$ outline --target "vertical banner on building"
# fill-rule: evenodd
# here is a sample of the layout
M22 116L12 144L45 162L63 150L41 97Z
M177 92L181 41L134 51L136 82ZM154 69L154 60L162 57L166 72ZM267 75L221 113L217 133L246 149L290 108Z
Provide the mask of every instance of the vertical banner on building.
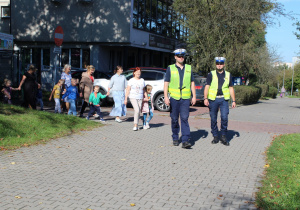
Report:
M13 50L13 35L2 33L0 33L0 50Z

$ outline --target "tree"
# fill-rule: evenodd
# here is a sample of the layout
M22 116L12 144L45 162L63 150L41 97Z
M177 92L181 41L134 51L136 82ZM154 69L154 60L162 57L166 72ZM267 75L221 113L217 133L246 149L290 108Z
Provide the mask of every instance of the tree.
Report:
M233 75L248 77L250 71L254 72L258 75L262 67L266 68L267 64L270 65L270 60L264 58L266 54L267 50L265 38L265 33L266 24L270 23L271 19L268 15L269 12L277 10L281 11L279 4L270 0L175 0L174 5L175 10L187 17L183 24L190 29L188 40L188 47L193 57L193 65L197 70L201 70L205 75L214 68L213 61L214 57L219 56L226 56L228 69ZM264 66L261 62L265 62Z

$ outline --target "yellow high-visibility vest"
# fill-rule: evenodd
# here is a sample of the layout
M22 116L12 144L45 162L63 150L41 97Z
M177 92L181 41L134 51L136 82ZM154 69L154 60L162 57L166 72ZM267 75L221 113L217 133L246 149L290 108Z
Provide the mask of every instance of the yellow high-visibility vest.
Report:
M180 100L180 98L185 99L190 99L191 97L191 66L187 64L185 64L185 70L183 80L182 89L180 89L180 78L179 73L177 68L174 64L169 66L171 75L168 91L169 92L171 97L177 100Z
M208 92L208 99L213 100L215 100L217 95L218 89L218 78L216 70L211 72L212 77L212 81ZM230 72L225 71L225 80L223 84L222 89L225 101L230 99L229 84L230 76Z

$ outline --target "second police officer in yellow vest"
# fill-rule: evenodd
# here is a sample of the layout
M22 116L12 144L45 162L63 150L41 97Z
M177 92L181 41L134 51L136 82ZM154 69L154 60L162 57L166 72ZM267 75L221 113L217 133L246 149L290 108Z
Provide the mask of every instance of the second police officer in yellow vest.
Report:
M179 134L180 130L179 121L179 115L181 122L181 129L182 137L181 135L182 144L182 148L189 148L193 145L189 142L190 138L190 129L188 120L189 116L190 101L193 106L196 102L196 94L193 73L190 65L184 64L184 61L186 53L186 49L177 49L174 51L176 63L168 67L166 72L164 86L164 98L166 105L171 106L171 113L170 111L172 133L173 145L178 147L179 143ZM169 100L168 93L171 95Z
M225 57L215 57L216 65L217 70L210 72L207 77L207 81L204 92L204 104L209 107L210 114L211 120L211 131L214 138L211 144L217 144L220 140L224 145L229 146L229 143L226 138L228 124L229 104L230 96L232 99L232 108L235 108L236 105L235 100L235 96L233 87L232 78L230 73L224 70L225 64ZM219 139L219 131L217 125L217 119L219 108L221 115L221 127L220 131L222 136Z

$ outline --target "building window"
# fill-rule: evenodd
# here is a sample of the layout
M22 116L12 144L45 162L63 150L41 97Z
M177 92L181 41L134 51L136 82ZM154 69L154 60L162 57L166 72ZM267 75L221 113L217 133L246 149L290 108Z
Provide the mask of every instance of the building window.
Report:
M76 49L71 49L71 66L75 68L80 68L80 59L81 61L80 56L80 49L74 48Z
M67 64L69 64L69 49L62 49L61 60L61 67L63 67Z
M83 49L82 52L82 68L86 69L89 64L90 66L90 49Z
M183 39L185 38L180 36L180 24L176 19L176 15L172 7L172 0L134 0L133 11L133 27L139 29L152 32L158 34L168 37L179 39Z
M10 18L10 7L8 6L2 6L1 9L1 18Z

